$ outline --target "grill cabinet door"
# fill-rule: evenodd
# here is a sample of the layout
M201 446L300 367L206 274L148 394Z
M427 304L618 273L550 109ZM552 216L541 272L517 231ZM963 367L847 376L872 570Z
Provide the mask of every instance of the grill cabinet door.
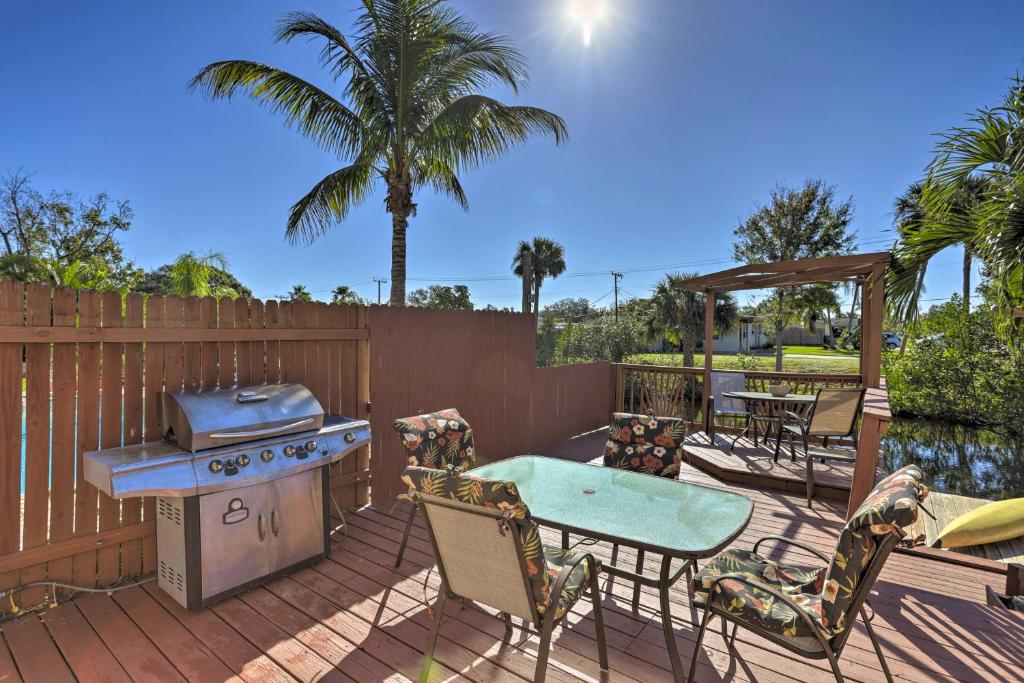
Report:
M276 571L320 554L324 552L322 468L317 468L269 482L270 548L270 572Z
M202 596L206 599L269 573L269 556L270 524L268 509L268 483L263 483L200 496L201 524L201 559L203 579Z

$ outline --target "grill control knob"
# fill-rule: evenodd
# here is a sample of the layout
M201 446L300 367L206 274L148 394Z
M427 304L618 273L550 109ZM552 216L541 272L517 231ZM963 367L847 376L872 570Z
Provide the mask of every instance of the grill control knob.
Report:
M268 449L262 451L260 457L265 462L270 462L274 458L274 454L272 450Z
M236 462L239 467L243 467L247 466L250 462L250 457L246 454L242 454L236 457Z
M220 473L224 468L224 463L220 460L214 460L209 463L209 470L214 473Z
M349 432L344 435L344 438L345 442L350 443L354 442L356 438L355 434L351 432Z
M308 441L305 445L305 450L309 452L314 452L317 448L317 442L313 441Z
M233 458L227 458L224 462L224 467L228 469L234 469L236 464Z
M294 456L296 452L296 447L292 445L288 445L284 447L284 455L290 457Z

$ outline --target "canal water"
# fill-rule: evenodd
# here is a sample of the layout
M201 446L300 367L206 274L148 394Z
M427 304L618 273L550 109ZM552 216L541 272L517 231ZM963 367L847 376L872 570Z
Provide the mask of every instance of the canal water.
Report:
M997 429L980 428L922 420L894 417L883 440L886 457L886 467L889 472L909 464L917 464L923 469L932 490L991 500L1024 497L1024 437Z

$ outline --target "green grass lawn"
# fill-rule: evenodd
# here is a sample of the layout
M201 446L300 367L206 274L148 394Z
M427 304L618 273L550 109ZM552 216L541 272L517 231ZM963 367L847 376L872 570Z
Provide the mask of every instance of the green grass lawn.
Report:
M844 373L857 374L859 361L857 356L838 355L834 356L821 355L811 358L783 356L783 371L802 373ZM739 357L734 355L714 354L713 367L721 369L743 369L775 371L775 356L753 356ZM676 353L649 353L628 356L625 362L630 363L679 367L683 366L683 355ZM694 358L694 366L702 368L704 361L703 354L696 354Z
M859 352L851 349L827 349L820 346L783 346L783 354L790 354L839 357L859 357Z

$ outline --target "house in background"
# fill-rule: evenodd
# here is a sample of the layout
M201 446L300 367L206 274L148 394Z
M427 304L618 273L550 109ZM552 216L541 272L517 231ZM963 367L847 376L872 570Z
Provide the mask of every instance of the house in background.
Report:
M714 353L731 353L746 352L762 348L770 339L769 334L764 330L763 325L752 316L741 316L738 323L731 329L723 333L714 334L713 349Z

